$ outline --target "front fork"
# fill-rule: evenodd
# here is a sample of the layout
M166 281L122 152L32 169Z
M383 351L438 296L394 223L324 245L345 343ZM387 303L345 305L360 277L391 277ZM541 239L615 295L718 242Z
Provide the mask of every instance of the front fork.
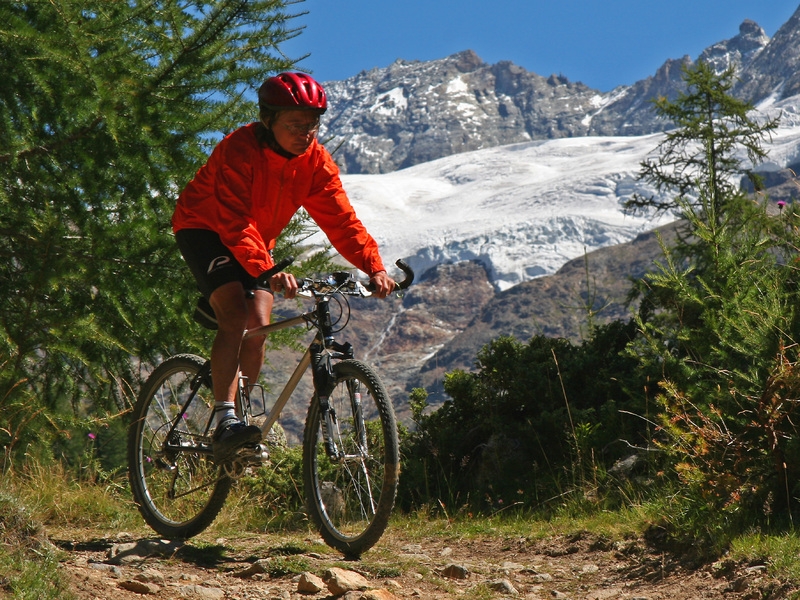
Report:
M328 300L321 300L317 307L317 321L320 332L316 342L311 345L311 364L315 394L314 399L319 403L320 421L324 446L327 456L335 461L342 458L338 449L333 435L337 422L337 416L335 410L330 405L329 398L336 386L336 380L333 370L333 359L344 359L353 358L354 354L352 345L348 343L341 344L332 338L332 329Z

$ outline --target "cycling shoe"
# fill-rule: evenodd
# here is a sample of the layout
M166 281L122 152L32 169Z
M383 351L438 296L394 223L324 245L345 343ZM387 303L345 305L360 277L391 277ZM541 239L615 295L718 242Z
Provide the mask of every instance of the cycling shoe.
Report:
M257 444L261 441L262 435L261 429L254 425L248 425L234 418L224 419L217 427L212 438L212 446L215 462L220 463L224 462L232 458L239 449L245 446Z

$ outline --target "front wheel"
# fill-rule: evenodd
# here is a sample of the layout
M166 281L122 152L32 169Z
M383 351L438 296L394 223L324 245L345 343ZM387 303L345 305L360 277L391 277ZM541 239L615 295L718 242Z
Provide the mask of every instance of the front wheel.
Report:
M387 526L396 496L399 474L398 436L394 412L385 390L376 373L364 363L354 360L346 360L333 365L333 372L336 384L328 400L329 421L326 425L319 399L315 395L309 409L305 426L303 446L303 466L304 486L308 512L327 544L349 556L358 556L373 546L379 539ZM323 435L323 426L327 427L331 443L327 449Z
M221 509L231 488L231 481L212 460L210 431L214 412L214 400L210 382L210 368L202 358L187 353L171 357L154 370L143 386L135 407L128 434L128 452L129 476L133 498L146 522L158 533L168 538L187 538L199 533L209 526Z

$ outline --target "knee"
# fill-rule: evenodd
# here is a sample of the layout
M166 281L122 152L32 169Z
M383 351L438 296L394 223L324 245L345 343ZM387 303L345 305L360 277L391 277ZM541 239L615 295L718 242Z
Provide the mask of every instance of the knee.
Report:
M259 336L255 337L249 338L242 341L242 352L258 353L263 354L265 350L266 340L266 336Z

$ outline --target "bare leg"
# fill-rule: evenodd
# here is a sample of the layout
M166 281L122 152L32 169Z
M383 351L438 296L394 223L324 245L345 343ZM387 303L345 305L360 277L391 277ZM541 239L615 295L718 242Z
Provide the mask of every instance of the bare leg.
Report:
M257 383L264 360L266 336L259 336L242 341L239 357L240 367L243 375L247 378L251 386ZM248 330L268 323L273 304L273 294L263 290L257 290L253 299L248 301Z
M261 336L242 341L242 337L245 330L268 324L273 302L272 294L263 290L256 290L254 299L247 299L243 288L240 283L234 282L219 287L211 296L211 303L220 325L212 347L211 357L214 394L217 402L233 403L237 392L239 368L252 384L257 382L264 359L265 337Z
M236 419L234 414L240 367L243 374L253 382L257 381L263 361L265 337L242 339L245 330L268 323L272 302L272 295L263 291L257 291L254 298L248 299L240 282L233 282L219 287L212 293L210 301L217 317L219 327L212 347L211 360L217 426L214 436L214 450L215 460L228 461L236 450L244 445L257 443L261 436L261 429L254 425L247 425Z
M240 282L232 282L217 288L209 298L218 320L218 330L211 350L212 379L216 403L234 403L237 390L239 366L239 357L242 341L242 336L247 324L248 309L244 290Z

